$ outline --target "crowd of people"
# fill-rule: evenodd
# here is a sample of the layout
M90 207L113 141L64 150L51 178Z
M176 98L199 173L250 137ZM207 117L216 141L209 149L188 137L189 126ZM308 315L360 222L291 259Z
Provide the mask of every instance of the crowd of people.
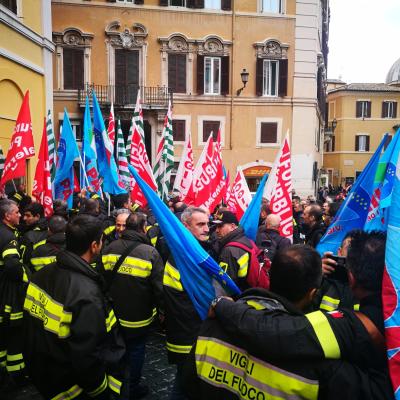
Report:
M202 207L187 206L176 195L168 200L170 209L208 254L212 256L242 291L240 296L218 295L211 303L207 320L202 321L182 281L179 269L151 210L131 203L128 193L112 196L109 204L97 195L84 192L75 195L72 210L63 201L54 200L54 215L45 219L43 206L29 198L22 188L0 202L0 392L32 382L45 399L137 399L146 397L150 389L141 381L149 327L156 323L165 334L165 345L169 363L176 365L176 375L168 399L269 399L282 398L305 399L390 399L394 398L387 368L381 293L386 238L383 232L352 231L347 234L337 254L326 253L321 257L315 249L337 212L346 192L331 196L328 189L318 200L311 196L303 200L292 191L294 242L280 235L280 217L272 213L267 200L263 198L256 241L248 239L233 211L221 204L212 215ZM267 271L267 282L256 286L249 278L255 267Z

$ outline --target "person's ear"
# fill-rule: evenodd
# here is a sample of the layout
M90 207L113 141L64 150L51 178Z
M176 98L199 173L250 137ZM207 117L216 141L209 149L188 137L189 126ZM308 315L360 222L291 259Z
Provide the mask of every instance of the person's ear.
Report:
M356 281L353 274L349 269L348 271L348 279L350 288L353 289L356 285Z
M311 288L307 294L307 298L309 305L312 302L317 293L318 289L316 288L312 288L312 290Z

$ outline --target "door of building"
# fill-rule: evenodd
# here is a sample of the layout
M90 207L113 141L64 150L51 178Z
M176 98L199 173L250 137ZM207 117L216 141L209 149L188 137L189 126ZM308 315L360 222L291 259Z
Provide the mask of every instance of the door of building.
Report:
M119 105L134 104L136 103L136 99L139 86L139 51L135 50L115 49L115 103Z

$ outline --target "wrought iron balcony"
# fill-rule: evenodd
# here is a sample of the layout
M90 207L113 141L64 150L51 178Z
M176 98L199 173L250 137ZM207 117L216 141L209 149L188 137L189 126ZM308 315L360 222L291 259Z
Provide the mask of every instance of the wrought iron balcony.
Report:
M162 86L152 87L133 85L120 86L110 85L103 85L87 84L84 89L78 89L78 99L79 105L84 107L86 96L88 96L91 103L91 96L94 90L101 107L105 107L113 103L116 108L123 108L130 109L135 107L138 91L139 89L143 109L167 109L169 101L173 102L173 93L168 87Z

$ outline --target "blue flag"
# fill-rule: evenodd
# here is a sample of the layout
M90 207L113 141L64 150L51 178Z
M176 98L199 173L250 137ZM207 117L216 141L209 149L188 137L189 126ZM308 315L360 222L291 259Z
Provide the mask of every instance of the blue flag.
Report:
M386 150L380 159L375 177L375 186L366 222L364 228L366 231L377 230L387 231L387 211L391 204L393 187L395 178L396 167L400 150L399 129L389 144Z
M255 242L258 229L258 224L260 215L261 207L261 203L264 189L268 174L266 174L262 179L255 195L252 199L248 207L245 212L240 221L240 225L243 229L247 237Z
M119 178L117 167L113 154L113 147L105 128L104 122L97 98L96 97L95 92L93 92L93 126L95 138L97 155L97 162L100 176L103 178L103 191L112 194L116 194L127 193L122 182Z
M240 290L227 274L224 272L216 262L201 246L195 237L188 231L151 188L146 184L133 167L129 164L129 170L138 184L156 218L173 256L181 278L183 286L191 299L194 306L203 321L207 316L208 310L212 301L216 294L213 280L216 280L225 289L231 294L240 294Z
M317 251L322 255L325 251L330 251L336 254L339 247L346 234L353 229L363 229L367 216L373 193L375 176L379 161L380 155L386 139L386 134L375 152L362 172L353 185L351 190L342 204L335 218L324 235L321 239L317 247Z
M69 208L72 208L72 203L74 184L74 171L73 164L75 158L79 157L79 152L68 115L67 111L65 108L61 136L60 134L59 144L57 152L57 167L54 182L55 199L61 199L67 202Z

